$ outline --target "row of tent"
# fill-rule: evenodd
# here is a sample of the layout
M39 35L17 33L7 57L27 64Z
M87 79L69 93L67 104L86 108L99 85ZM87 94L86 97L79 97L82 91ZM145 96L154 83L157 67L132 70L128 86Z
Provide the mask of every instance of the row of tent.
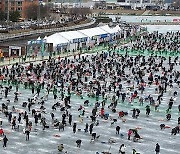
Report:
M101 39L113 36L120 32L121 32L121 27L120 29L119 25L118 25L112 28L107 25L102 26L93 28L85 29L81 30L73 31L62 32L56 33L45 38L46 43L53 43L53 47L61 46L65 45L78 43L82 42L86 42L91 43L89 42L95 38L97 39Z

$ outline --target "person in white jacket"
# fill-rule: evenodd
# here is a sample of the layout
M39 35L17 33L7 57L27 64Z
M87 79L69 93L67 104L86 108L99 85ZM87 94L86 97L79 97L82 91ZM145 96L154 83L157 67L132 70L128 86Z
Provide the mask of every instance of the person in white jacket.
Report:
M121 154L125 154L126 147L123 143L120 147L119 152Z

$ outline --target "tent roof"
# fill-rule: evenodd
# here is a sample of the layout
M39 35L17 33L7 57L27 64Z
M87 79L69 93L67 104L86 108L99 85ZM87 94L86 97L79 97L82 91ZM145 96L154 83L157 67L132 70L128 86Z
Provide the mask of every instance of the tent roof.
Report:
M100 28L109 33L113 33L111 28L107 25L103 26L100 27Z
M73 40L75 39L79 39L84 38L96 36L107 34L111 34L116 33L122 29L118 26L111 28L107 25L104 26L92 28L81 30L75 31L71 31L56 33L46 38L47 43L53 43L54 46L57 46L59 44L64 44L68 43ZM40 39L39 37L38 39Z
M107 32L111 34L116 33L121 30L119 26L118 26L111 28L107 25L103 26L100 27L100 28Z
M60 35L69 40L71 40L83 38L87 38L87 36L77 31L66 31L68 32L63 32L59 33Z
M120 25L115 25L117 26L113 28L113 31L117 32L116 33L122 30L119 26Z
M100 35L107 34L109 33L105 31L99 27L97 27L88 29L80 30L78 31L88 36L89 37L97 36Z
M69 43L69 40L68 40L62 36L61 37L60 33L56 33L46 38L47 43L53 43L53 46L57 46L59 44L64 44Z
M39 36L37 39L37 41L41 41L41 37Z

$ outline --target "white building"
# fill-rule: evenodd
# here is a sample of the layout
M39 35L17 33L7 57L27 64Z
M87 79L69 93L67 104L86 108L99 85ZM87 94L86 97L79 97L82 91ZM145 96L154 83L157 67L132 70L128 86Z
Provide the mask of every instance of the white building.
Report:
M116 4L122 6L128 6L126 7L130 6L130 7L135 9L137 8L141 8L145 9L147 5L148 6L155 6L164 7L166 4L167 3L166 0L117 0Z

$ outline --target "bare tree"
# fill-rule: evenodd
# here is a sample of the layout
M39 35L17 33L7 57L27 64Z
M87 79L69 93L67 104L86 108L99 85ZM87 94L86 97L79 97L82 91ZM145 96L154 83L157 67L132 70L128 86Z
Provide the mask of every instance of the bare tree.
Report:
M26 18L36 20L37 19L38 9L38 5L34 3L31 4L27 6L26 6L25 10L25 14Z
M90 8L70 8L69 11L69 15L77 17L82 16L80 17L85 17L86 15L91 14L91 12Z
M25 11L25 15L27 19L31 19L36 20L38 16L38 12L40 14L40 18L43 18L48 16L49 14L49 10L48 6L44 5L37 6L39 5L37 4L31 3L33 4L31 4L27 6L26 5Z

